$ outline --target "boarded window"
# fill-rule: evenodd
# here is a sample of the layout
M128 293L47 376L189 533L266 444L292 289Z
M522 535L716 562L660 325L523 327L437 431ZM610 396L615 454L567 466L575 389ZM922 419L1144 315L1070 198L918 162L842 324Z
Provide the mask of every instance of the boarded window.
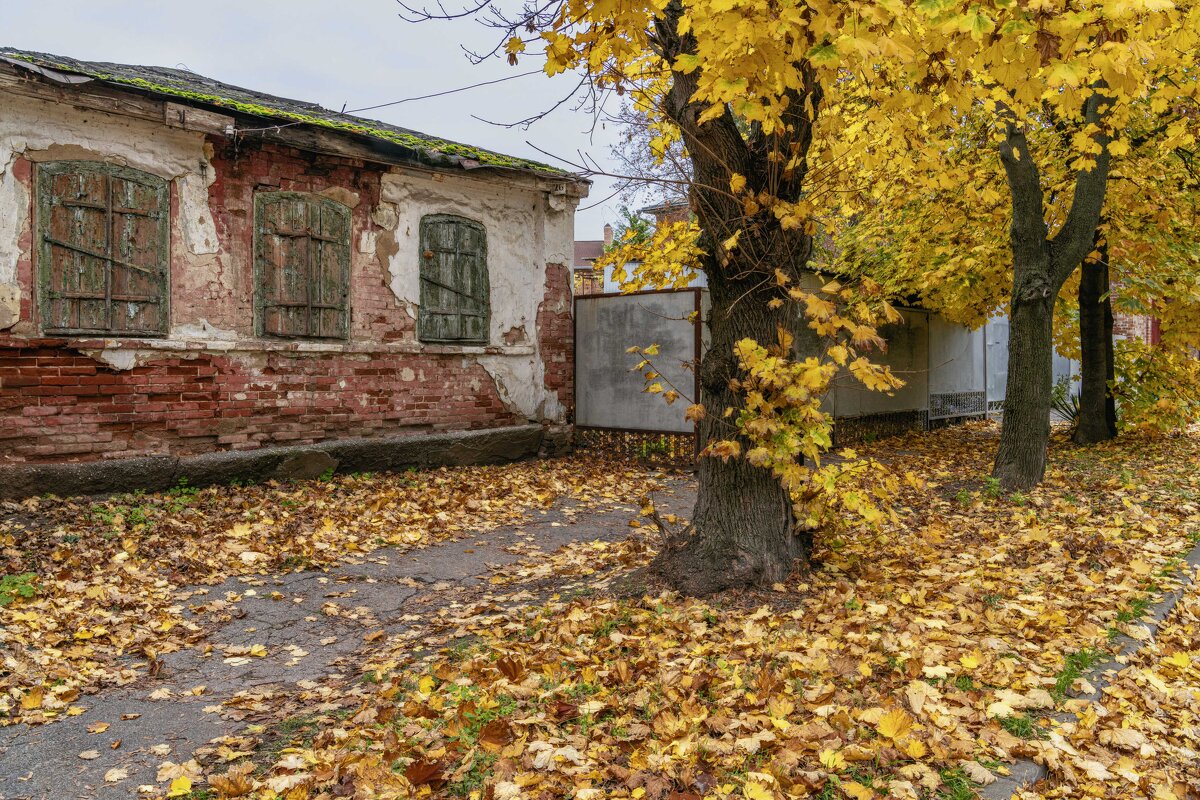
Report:
M258 333L286 337L348 338L349 300L351 212L344 204L318 196L292 192L273 192L256 194L255 213L256 316Z
M420 282L419 337L421 341L486 344L488 340L490 305L490 292L487 265L486 230L481 224L453 215L432 215L422 218L420 230Z
M169 192L166 180L140 171L100 162L63 161L39 164L37 183L41 327L50 333L90 333L123 336L162 335L168 327L169 224Z

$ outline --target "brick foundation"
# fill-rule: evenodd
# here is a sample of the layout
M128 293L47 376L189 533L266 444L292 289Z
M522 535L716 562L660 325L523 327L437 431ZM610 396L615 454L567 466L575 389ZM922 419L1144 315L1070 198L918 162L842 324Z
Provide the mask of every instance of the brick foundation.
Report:
M0 452L7 461L81 460L159 454L186 455L217 450L242 450L268 446L310 444L334 438L350 438L501 426L525 421L505 408L490 377L479 364L464 365L464 356L375 353L319 354L257 351L225 354L164 354L128 370L116 369L88 354L79 344L57 339L24 340L0 337Z

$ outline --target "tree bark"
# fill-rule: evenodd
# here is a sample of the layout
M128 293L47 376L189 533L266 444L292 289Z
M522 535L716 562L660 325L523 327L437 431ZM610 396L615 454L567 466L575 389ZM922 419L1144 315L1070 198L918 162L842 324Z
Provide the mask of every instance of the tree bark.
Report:
M676 123L692 163L689 199L703 234L709 293L709 349L698 367L705 417L700 424L701 445L724 439L737 439L746 453L752 445L737 435L733 417L724 417L725 410L741 408L745 400L730 385L739 375L733 345L747 337L765 345L776 343L778 327L794 333L805 322L795 301L770 310L767 302L780 297L772 277L777 269L797 280L812 254L812 237L800 230L784 230L770 211L747 217L743 202L728 190L733 174L745 176L750 192L767 192L784 201L796 202L802 195L813 125L804 110L818 108L822 94L810 67L801 65L807 86L792 92L787 130L767 137L753 127L745 137L729 111L701 125L697 120L707 106L692 101L697 88L697 75L675 72L662 111ZM663 550L650 568L684 593L701 595L736 587L770 584L786 578L798 559L807 559L811 535L797 530L790 494L769 470L753 466L743 458L704 457L698 465L698 496L686 540ZM674 0L656 29L655 45L669 64L681 54L694 51L695 41L677 32L682 5ZM775 149L795 157L787 171L771 155ZM738 245L728 251L722 243L737 233Z
M704 457L697 466L698 492L689 535L678 548L664 550L655 561L654 570L683 593L700 596L731 588L775 583L784 580L799 560L807 562L812 536L797 529L790 495L770 471L751 465L743 458ZM700 366L701 401L709 412L700 424L700 438L703 443L732 438L741 442L744 453L751 446L745 439L732 435L730 419L721 419L724 408L739 408L744 400L728 386L738 369L732 352L735 342L748 337L762 343L774 342L778 325L794 331L799 316L790 305L779 311L768 311L765 298L737 295L734 286L717 283L710 288L710 347Z
M1086 445L1109 440L1116 437L1115 402L1111 389L1114 369L1113 346L1113 318L1110 297L1110 282L1106 243L1100 242L1100 259L1093 263L1083 263L1078 294L1080 322L1081 374L1079 416L1072 440L1077 444Z
M993 473L1006 490L1026 489L1040 482L1045 472L1050 426L1050 415L1053 374L1053 308L1057 287L1052 291L1034 268L1020 269L1022 290L1014 292L1010 313L1008 376L1000 444Z
M1108 134L1101 129L1093 137L1101 150L1092 169L1078 172L1068 215L1057 235L1049 237L1043 209L1044 197L1039 173L1022 126L1011 119L999 151L1011 194L1013 215L1010 232L1014 279L1010 316L1008 379L1001 433L993 474L1007 491L1031 488L1044 478L1049 440L1053 349L1052 327L1054 302L1063 283L1091 250L1103 207L1109 169ZM1107 101L1101 93L1105 87L1099 82L1084 107L1084 123L1102 126Z

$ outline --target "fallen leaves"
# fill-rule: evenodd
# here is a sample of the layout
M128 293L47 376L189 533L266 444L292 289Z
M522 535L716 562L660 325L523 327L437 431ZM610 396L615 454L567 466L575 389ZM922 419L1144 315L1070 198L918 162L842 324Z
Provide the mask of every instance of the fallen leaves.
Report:
M331 566L349 559L362 559L382 546L400 552L523 521L564 497L584 508L612 503L646 490L646 474L628 464L583 457L551 461L377 475L355 474L325 480L202 489L181 486L169 492L118 496L106 500L37 498L0 504L0 574L29 575L28 590L0 609L0 648L7 656L0 673L0 726L17 721L43 723L62 717L80 693L130 683L157 666L157 657L203 639L205 622L232 613L231 604L223 601L194 606L200 615L186 614L187 585L219 583L229 576L249 576ZM266 652L226 653L226 658L261 658Z
M1200 437L1117 443L1083 451L1057 451L1048 484L1022 497L1004 498L960 489L962 476L982 474L994 434L987 426L970 426L881 445L872 455L890 462L888 447L903 454L903 467L928 480L904 482L895 524L817 535L819 567L756 597L761 606L725 601L721 607L671 594L628 600L568 594L531 608L503 608L484 602L446 611L440 630L474 644L415 660L403 635L372 658L370 669L383 682L335 697L350 719L323 723L310 742L292 742L296 756L278 760L260 780L270 788L334 794L345 784L361 792L455 796L486 790L494 797L669 798L676 796L767 798L833 797L910 798L957 796L995 780L994 769L1019 756L1049 762L1064 799L1120 781L1127 797L1144 748L1127 716L1109 726L1106 715L1072 729L1048 716L1056 708L1094 706L1070 698L1088 682L1067 669L1074 653L1111 653L1110 638L1139 616L1125 612L1170 583L1169 567L1200 529L1200 476L1176 466L1200 462ZM644 527L624 542L595 547L580 544L542 559L522 576L605 576L648 560ZM1179 640L1125 677L1160 704L1194 668L1195 639ZM492 586L516 585L521 566L507 569ZM1164 731L1145 728L1146 743L1157 742ZM1174 749L1174 764L1189 763L1186 750ZM1195 735L1181 722L1179 740Z

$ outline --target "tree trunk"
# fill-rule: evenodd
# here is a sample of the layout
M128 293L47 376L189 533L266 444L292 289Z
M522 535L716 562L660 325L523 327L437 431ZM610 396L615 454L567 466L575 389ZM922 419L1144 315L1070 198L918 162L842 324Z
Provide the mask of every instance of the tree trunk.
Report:
M797 531L790 496L771 471L750 465L744 458L704 457L697 464L698 494L688 537L677 547L665 549L657 558L652 569L685 594L702 596L730 588L755 585L767 586L785 579L798 559L807 560L812 535ZM736 342L747 337L764 344L776 341L778 325L794 332L801 318L793 303L777 311L768 310L765 298L719 281L710 287L711 308L708 323L712 341L700 367L701 401L708 412L700 424L701 443L737 438L745 452L750 446L747 440L733 435L732 420L722 418L723 409L741 407L745 400L729 388L729 380L737 375L737 364L732 352Z
M1078 296L1079 302L1081 354L1081 376L1079 416L1073 439L1076 444L1085 445L1110 440L1117 435L1115 420L1115 402L1111 389L1113 365L1113 319L1109 294L1109 269L1107 261L1107 245L1102 243L1100 247L1101 258L1096 263L1083 263Z
M1028 489L1042 480L1045 472L1050 430L1050 413L1053 376L1053 344L1052 325L1055 293L1043 281L1023 279L1024 291L1015 292L1010 312L1009 353L1007 386L1000 443L993 474L1006 490Z
M1103 94L1107 86L1098 80L1084 106L1084 123L1097 126L1092 138L1100 149L1093 168L1077 172L1070 209L1059 231L1050 239L1044 213L1044 195L1039 169L1029 147L1025 129L1002 105L999 110L1010 119L999 150L1012 198L1011 242L1014 280L1010 316L1008 379L1001 433L993 474L1007 491L1030 488L1041 481L1045 473L1050 430L1053 354L1052 320L1055 300L1064 282L1092 250L1104 203L1110 162L1109 137L1102 124L1109 102Z
M821 100L821 89L811 65L799 64L805 86L788 91L787 129L765 134L757 125L744 132L730 111L701 124L707 105L696 101L698 72L673 72L671 86L663 100L663 112L676 123L691 161L690 203L702 229L710 300L710 347L699 368L701 398L707 414L700 424L701 443L737 438L746 453L751 443L737 436L734 416L724 417L725 410L743 408L746 399L729 386L739 375L733 346L746 337L766 346L775 343L779 326L794 334L805 321L798 303L788 300L778 309L769 309L768 302L782 297L774 278L778 271L797 281L812 253L812 236L801 230L785 230L769 209L748 215L743 199L728 190L733 175L744 177L749 197L763 192L788 203L803 198L813 121ZM810 536L797 532L790 496L770 470L751 466L744 458L704 457L698 467L698 497L686 540L663 550L651 569L685 593L702 595L734 587L770 584L786 577L799 558L807 557ZM655 45L666 62L673 64L682 53L696 53L696 42L679 28L684 9L680 0L669 0L663 19L656 23ZM725 247L731 237L739 243Z

